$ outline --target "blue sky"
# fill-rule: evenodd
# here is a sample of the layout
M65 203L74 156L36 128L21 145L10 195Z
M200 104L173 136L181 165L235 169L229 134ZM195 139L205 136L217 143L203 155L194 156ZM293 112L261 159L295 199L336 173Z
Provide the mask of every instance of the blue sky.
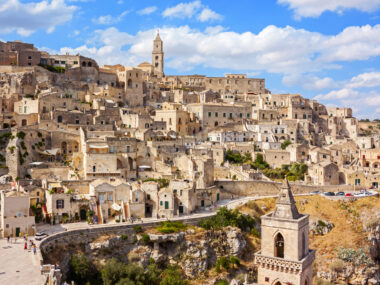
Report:
M267 88L274 93L299 93L308 98L314 98L327 105L346 106L352 107L356 116L362 118L380 118L380 0L241 0L237 1L215 0L176 1L138 0L38 0L30 1L14 0L0 0L0 41L20 40L33 43L39 48L54 53L78 53L95 58L101 64L114 64L119 63L133 66L151 59L152 41L158 28L164 43L166 74L202 74L219 77L227 73L246 73L252 77L265 78Z

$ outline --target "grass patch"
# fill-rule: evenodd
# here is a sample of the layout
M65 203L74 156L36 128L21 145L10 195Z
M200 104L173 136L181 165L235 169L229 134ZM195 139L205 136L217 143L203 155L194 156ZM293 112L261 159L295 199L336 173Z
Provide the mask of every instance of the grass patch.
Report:
M187 225L186 225L181 222L174 221L176 222L168 221L164 221L166 222L162 222L159 224L161 225L156 228L158 232L163 233L175 233L183 230L187 228Z

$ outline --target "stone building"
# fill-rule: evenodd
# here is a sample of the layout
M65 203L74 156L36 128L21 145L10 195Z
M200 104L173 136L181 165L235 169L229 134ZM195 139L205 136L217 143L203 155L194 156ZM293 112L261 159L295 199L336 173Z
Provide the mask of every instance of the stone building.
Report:
M277 285L293 284L296 285L312 285L312 265L315 258L315 251L309 249L309 215L299 214L288 182L285 178L281 188L274 212L268 214L261 217L261 227L262 231L261 236L261 251L255 254L255 262L258 267L258 284L262 285L266 284Z
M30 203L29 196L21 192L13 190L11 191L1 191L1 213L0 232L0 236L4 238L10 235L15 236L21 236L25 234L34 235L35 231L35 217L30 215Z

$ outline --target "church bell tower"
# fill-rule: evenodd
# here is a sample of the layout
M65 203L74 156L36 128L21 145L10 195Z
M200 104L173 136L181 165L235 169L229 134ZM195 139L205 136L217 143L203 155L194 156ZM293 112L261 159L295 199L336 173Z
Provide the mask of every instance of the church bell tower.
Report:
M152 63L154 70L154 74L159 78L165 77L164 76L164 57L163 46L163 42L160 37L159 33L158 31L156 37L153 43L152 59Z
M268 214L261 217L261 238L261 251L255 254L255 262L258 266L258 284L263 285L312 285L312 266L315 256L315 250L309 250L309 215L304 215L299 213L287 179L285 178L281 187L274 212Z

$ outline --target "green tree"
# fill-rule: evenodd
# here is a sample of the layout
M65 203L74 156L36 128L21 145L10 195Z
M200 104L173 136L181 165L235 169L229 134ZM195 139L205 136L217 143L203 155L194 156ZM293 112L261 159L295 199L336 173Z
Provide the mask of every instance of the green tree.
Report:
M86 255L82 254L77 254L73 255L70 261L70 271L71 279L77 283L78 284L85 284L88 282L86 281L96 280L96 275L97 277L98 273L96 269Z
M281 147L284 151L287 147L288 146L292 143L290 142L292 141L286 140L281 144Z
M188 283L183 277L181 272L180 269L176 266L169 265L164 271L162 274L162 279L159 285L187 285Z

